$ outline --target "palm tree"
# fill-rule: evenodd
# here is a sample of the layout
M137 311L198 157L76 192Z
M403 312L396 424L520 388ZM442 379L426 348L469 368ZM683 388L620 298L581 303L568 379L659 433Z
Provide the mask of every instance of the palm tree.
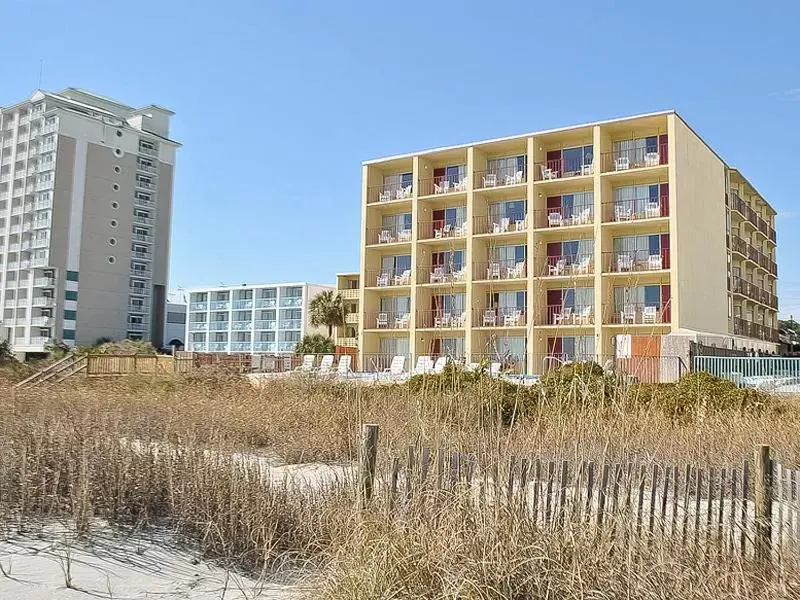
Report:
M326 291L320 293L311 300L309 307L311 324L315 326L326 326L328 330L328 338L332 337L333 327L344 325L344 311L341 296L333 291Z
M318 333L304 336L295 346L295 355L315 354L316 355L333 353L335 349L334 341Z

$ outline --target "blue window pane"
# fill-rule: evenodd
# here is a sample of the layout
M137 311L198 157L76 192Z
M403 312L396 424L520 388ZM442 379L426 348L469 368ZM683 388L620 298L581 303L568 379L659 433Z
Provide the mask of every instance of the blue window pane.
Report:
M575 289L566 289L562 291L562 300L563 306L568 307L574 307L575 303Z
M648 189L649 193L649 200L652 202L657 202L659 199L659 184L650 185Z
M413 178L413 173L403 173L401 176L401 183L403 187L408 187L406 186L411 185Z
M660 254L660 235L652 235L648 237L648 249L651 254Z
M520 262L525 260L526 256L526 246L515 246L514 251L515 261Z
M583 147L583 165L591 165L593 161L593 146L589 145Z
M579 147L575 148L564 149L562 153L563 171L567 173L572 172L579 172L583 163L583 147Z
M644 301L646 306L658 306L660 303L660 286L656 285L644 286Z
M517 170L519 171L523 171L523 173L526 169L526 167L527 157L524 155L519 155L521 156L517 156Z
M577 260L577 256L579 249L579 241L571 241L562 243L562 251L563 255L567 258L569 262L573 262Z
M570 356L574 356L575 348L575 337L562 337L562 351L564 355Z
M516 307L522 309L526 307L526 292L521 291L516 293Z
M658 136L652 136L645 139L646 147L646 152L658 152Z
M566 194L561 196L562 214L568 216L573 215L574 203L574 194Z

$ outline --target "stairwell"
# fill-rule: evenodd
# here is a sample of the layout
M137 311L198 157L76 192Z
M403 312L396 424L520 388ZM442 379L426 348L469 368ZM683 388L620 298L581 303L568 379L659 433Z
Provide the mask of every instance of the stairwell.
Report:
M40 387L47 388L65 380L70 377L79 373L86 371L87 365L87 355L72 353L22 381L14 385L12 389L12 394Z

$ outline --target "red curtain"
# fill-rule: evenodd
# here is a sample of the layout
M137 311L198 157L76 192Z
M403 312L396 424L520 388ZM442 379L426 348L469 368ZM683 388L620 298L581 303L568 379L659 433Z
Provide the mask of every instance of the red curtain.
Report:
M669 216L669 183L661 183L660 186L660 213L663 218Z

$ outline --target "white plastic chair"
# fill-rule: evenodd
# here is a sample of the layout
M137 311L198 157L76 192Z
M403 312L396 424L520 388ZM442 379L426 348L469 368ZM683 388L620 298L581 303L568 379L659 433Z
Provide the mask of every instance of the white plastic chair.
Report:
M525 261L521 261L516 263L513 267L509 268L507 272L507 278L512 279L525 277Z
M395 317L394 325L396 329L405 329L409 326L410 317L409 313L404 313Z
M411 273L409 269L402 271L401 275L395 275L394 280L394 285L408 285L410 282L410 277Z
M592 306L586 306L581 309L580 313L575 316L579 324L591 324L592 316Z
M440 266L436 266L430 274L429 281L431 283L443 283L445 278L444 273L444 269Z
M548 276L556 276L563 275L565 271L566 267L566 259L560 258L553 264L548 264Z
M383 272L378 275L376 279L376 287L385 287L389 285L389 276L388 272Z
M315 372L321 376L326 376L330 374L333 366L334 359L333 355L328 354L323 356L320 363Z
M302 361L301 365L296 369L303 373L309 373L313 371L314 365L314 355L304 355Z
M384 368L384 372L388 372L391 378L396 380L403 378L406 374L405 369L405 365L406 357L401 355L397 355L393 357L389 368L385 369Z
M388 313L382 312L378 314L376 320L376 328L380 329L383 328L388 328Z
M661 216L660 204L657 202L648 202L645 208L645 218L656 218Z
M435 231L435 238L440 239L438 238L448 237L451 231L452 227L451 223L445 223L442 228Z
M662 258L660 254L652 254L648 256L648 270L661 270L663 267L663 263Z
M398 240L401 241L410 241L412 237L412 233L411 230L405 229L398 233Z
M501 363L499 362L492 362L490 366L490 376L493 377L499 377L501 368Z
M434 328L440 328L449 327L451 323L451 313L442 313L434 316Z
M340 356L338 363L336 375L339 377L345 378L349 376L352 372L351 366L352 360L352 356L345 354Z
M463 281L466 275L466 269L467 268L463 267L462 268L458 270L453 272L452 275L454 281Z
M432 369L434 364L432 358L429 356L420 356L417 358L417 362L412 372L413 375L424 375L430 373Z
M558 178L558 171L542 165L540 166L542 178L544 180L550 180Z
M579 261L575 263L573 263L572 268L573 273L578 274L588 274L591 261L591 257L587 255L581 257Z
M466 177L454 185L454 190L458 192L465 191L466 191L468 184L468 177Z
M487 270L487 279L500 279L501 274L500 273L500 264L496 262L489 263Z
M491 187L495 187L497 184L497 175L494 173L488 173L483 176L483 188Z
M655 324L657 321L657 306L645 306L643 310L642 317L642 321L646 324Z
M633 257L628 253L617 254L617 271L621 272L624 271L632 271L634 262L633 261Z
M379 195L379 202L387 202L391 200L392 199L392 195L390 190L384 190L386 191L382 191Z
M496 326L497 322L497 315L496 310L492 309L488 309L483 312L482 325L483 327L492 326Z
M525 231L526 229L526 223L525 219L516 219L515 222L515 231L519 232L521 231Z
M558 227L562 226L563 222L563 217L561 213L556 211L548 213L548 227Z
M390 243L394 241L390 231L388 230L381 230L380 235L379 233L378 243Z
M621 321L623 324L628 323L634 324L636 320L636 309L634 305L623 305L623 311L621 317Z
M632 218L632 208L628 206L617 204L615 207L615 220L619 222L622 221L630 221Z
M615 170L617 171L624 170L628 170L630 167L630 160L628 156L621 156L615 159Z
M572 307L563 307L561 313L554 313L554 325L561 325L566 324L572 317Z
M577 224L577 225L590 223L591 219L591 208L585 208L579 213L577 215L573 214L572 219L573 224Z
M644 156L644 165L648 167L657 166L659 165L659 152L647 152Z
M448 361L447 356L437 357L432 369L433 374L442 374Z

